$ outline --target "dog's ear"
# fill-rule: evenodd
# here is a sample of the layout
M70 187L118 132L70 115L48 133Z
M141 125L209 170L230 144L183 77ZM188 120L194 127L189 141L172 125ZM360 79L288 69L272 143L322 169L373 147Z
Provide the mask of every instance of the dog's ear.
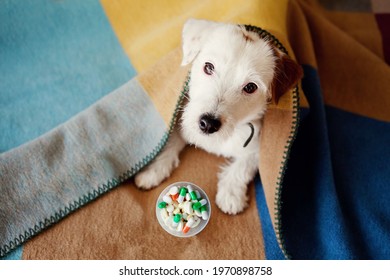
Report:
M189 19L184 25L182 33L182 46L183 56L181 65L183 66L188 64L192 62L200 51L203 43L209 34L218 24L218 23L206 20Z
M272 98L275 104L277 104L281 96L294 87L299 81L303 76L303 71L301 66L289 57L277 50L274 50L274 53L277 59L276 60L275 73L274 78L272 84Z

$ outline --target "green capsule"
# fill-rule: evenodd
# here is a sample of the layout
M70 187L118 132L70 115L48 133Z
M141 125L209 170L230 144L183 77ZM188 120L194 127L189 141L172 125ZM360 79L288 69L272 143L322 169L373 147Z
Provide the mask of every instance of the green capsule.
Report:
M209 219L209 215L208 210L206 205L202 205L204 206L200 207L200 209L202 217L203 220L207 220Z
M158 204L158 208L162 209L165 208L166 208L167 204L167 203L163 201Z
M197 196L191 185L189 185L187 186L188 190L188 191L190 195L192 200L197 200Z
M175 223L179 223L181 219L181 215L180 214L176 214L173 219Z
M207 204L207 200L205 199L203 199L197 202L193 203L192 207L195 211L196 210Z
M183 202L187 192L187 189L184 187L183 187L180 189L179 196L177 199L177 202L180 203L182 203Z
M195 192L193 190L190 194L192 200L197 200L198 199Z
M181 196L185 196L187 192L187 188L183 187L180 189L180 194Z
M198 209L202 206L200 202L196 202L194 203L193 203L192 207L195 211L196 210Z
M201 200L202 198L199 191L197 189L195 192L198 200Z

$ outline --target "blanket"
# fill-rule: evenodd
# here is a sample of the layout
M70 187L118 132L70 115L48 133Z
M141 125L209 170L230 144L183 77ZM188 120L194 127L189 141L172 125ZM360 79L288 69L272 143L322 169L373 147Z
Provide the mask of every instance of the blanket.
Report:
M390 211L387 187L390 175L389 74L389 5L384 1L303 1L208 1L109 1L40 1L2 1L0 13L4 23L0 27L0 124L1 128L0 147L0 256L9 259L344 259L385 259L390 257ZM242 214L231 216L221 213L215 203L218 166L226 160L189 146L180 156L181 164L167 180L151 191L142 191L135 187L132 177L161 151L177 121L177 109L187 89L188 68L180 68L180 36L183 23L191 17L259 26L268 32L304 67L304 77L299 87L285 94L277 104L271 104L265 116L261 138L259 173L249 187L250 204ZM212 215L206 228L196 237L179 239L165 233L154 216L156 199L163 188L175 181L191 181L202 187L211 199Z

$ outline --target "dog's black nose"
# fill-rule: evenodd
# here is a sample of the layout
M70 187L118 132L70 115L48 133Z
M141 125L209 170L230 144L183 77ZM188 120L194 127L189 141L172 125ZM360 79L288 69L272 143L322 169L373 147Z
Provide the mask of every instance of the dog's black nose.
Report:
M199 127L201 130L203 132L207 134L211 134L219 130L221 126L221 121L217 118L214 116L209 114L205 114L201 116L199 122Z

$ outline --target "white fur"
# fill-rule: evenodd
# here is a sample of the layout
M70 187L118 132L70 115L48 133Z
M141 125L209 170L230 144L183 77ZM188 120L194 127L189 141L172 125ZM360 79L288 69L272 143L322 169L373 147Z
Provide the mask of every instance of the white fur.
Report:
M219 175L218 189L216 199L216 203L223 212L233 214L241 212L247 205L247 185L256 174L259 160L259 134L261 126L261 119L265 113L268 101L271 96L270 89L274 76L275 60L272 50L268 43L253 34L246 33L244 29L238 25L217 23L203 20L188 20L183 29L183 55L182 66L192 62L189 98L182 115L180 125L171 136L166 147L149 166L136 175L135 182L140 188L149 189L161 183L179 164L179 153L187 143L202 148L208 152L229 158L227 165L223 166ZM200 116L207 113L219 117L222 124L217 132L210 134L206 134L200 130L199 125ZM251 94L244 93L243 87L250 82L255 83L258 87L257 91ZM213 64L215 68L213 75L206 75L203 69L206 61ZM253 123L255 134L248 146L243 147L251 132L248 122Z

